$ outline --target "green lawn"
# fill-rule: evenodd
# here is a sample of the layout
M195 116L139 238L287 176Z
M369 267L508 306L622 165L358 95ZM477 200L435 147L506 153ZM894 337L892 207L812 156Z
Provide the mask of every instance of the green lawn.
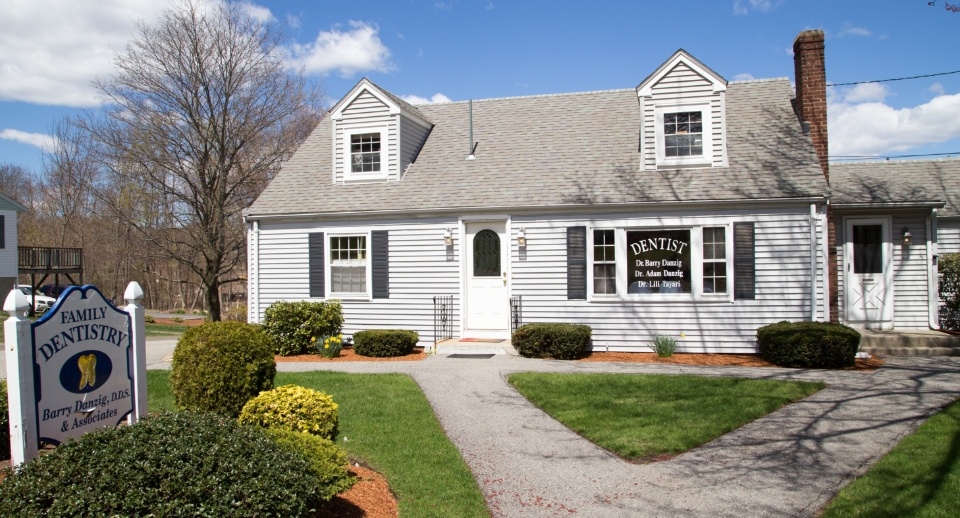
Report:
M145 323L145 333L146 337L153 337L176 338L182 335L189 327L185 325L171 325L155 324ZM0 311L0 342L4 341L4 328L3 324L9 317L8 313Z
M340 407L340 431L338 441L352 457L366 463L385 476L398 499L401 517L490 517L478 485L457 450L445 435L421 390L409 376L397 374L350 374L327 372L277 373L274 385L295 384L323 391L332 395ZM174 410L174 403L169 386L169 371L148 371L149 409L154 410Z
M828 518L852 516L873 517L954 517L960 513L960 400L955 402L933 416L915 432L904 439L864 475L845 487L826 508L822 516Z
M821 383L662 375L529 373L516 373L507 379L526 398L563 424L599 446L629 460L642 462L652 460L664 455L678 454L700 445L799 399L809 396L825 386Z

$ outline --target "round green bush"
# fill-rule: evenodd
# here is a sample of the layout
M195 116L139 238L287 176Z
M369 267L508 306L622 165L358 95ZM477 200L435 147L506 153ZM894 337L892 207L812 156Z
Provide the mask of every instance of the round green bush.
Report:
M560 323L532 323L520 327L512 335L512 345L521 356L532 358L549 358L567 360L580 358L588 354L592 330L588 325Z
M353 335L353 350L357 355L372 357L392 357L403 356L411 353L419 340L419 334L413 331L396 329L388 329L384 330L367 330L358 332Z
M271 305L264 311L263 330L274 339L275 353L284 356L311 353L317 342L328 336L335 336L340 334L343 321L341 304L337 301L316 302L306 301L295 302L281 301Z
M277 444L260 428L243 426L217 415L184 412L160 414L143 419L135 425L101 429L66 442L50 452L7 473L7 477L0 485L0 516L220 516L227 517L276 516L294 517L313 516L313 510L322 504L323 495L311 475L315 470L314 461Z
M244 404L262 391L271 389L276 371L272 340L255 325L236 322L211 322L187 330L179 341L174 351L171 367L171 388L177 407L184 410L216 413L236 418Z
M355 478L349 475L347 464L349 459L343 449L330 440L314 435L282 429L266 429L267 433L275 443L284 448L303 455L310 462L311 472L317 480L319 494L322 500L328 501L335 496L349 489L356 482Z
M238 419L241 424L251 424L274 429L284 429L311 434L330 440L335 440L338 432L338 406L330 395L315 390L291 384L262 392L244 405Z
M9 430L9 412L8 399L7 384L6 380L0 380L0 436L0 460L6 460L11 458L11 446Z
M757 330L757 338L760 355L765 359L779 366L801 368L841 368L853 366L860 342L861 334L850 327L836 323L804 321L800 322L781 321L777 323L762 327Z

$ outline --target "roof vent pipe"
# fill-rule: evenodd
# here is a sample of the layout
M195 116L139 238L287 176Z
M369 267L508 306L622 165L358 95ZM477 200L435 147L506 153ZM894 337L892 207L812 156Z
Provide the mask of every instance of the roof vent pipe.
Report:
M473 126L473 118L472 99L468 101L469 119L469 146L468 146L470 150L466 160L474 160L475 156L474 154L478 143L474 143Z

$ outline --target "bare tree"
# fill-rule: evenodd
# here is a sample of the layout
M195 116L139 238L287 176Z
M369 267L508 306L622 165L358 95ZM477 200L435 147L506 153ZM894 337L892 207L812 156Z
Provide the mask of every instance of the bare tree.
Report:
M86 123L101 155L105 177L101 179L101 196L104 203L169 256L194 272L199 277L211 320L220 320L220 286L241 280L234 270L245 266L245 233L240 214L319 121L320 91L308 85L301 74L287 69L281 55L282 32L277 25L253 18L241 4L225 3L209 7L189 1L165 11L155 26L139 23L137 33L124 52L115 56L116 76L96 83L109 102L103 118Z

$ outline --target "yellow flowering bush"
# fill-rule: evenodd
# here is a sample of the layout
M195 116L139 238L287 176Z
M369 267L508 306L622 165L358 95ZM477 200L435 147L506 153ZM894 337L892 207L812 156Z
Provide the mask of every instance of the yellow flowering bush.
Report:
M311 434L334 441L338 432L338 406L329 394L296 385L289 384L263 392L246 403L240 413L238 420L241 424L253 424L272 429L283 429Z

